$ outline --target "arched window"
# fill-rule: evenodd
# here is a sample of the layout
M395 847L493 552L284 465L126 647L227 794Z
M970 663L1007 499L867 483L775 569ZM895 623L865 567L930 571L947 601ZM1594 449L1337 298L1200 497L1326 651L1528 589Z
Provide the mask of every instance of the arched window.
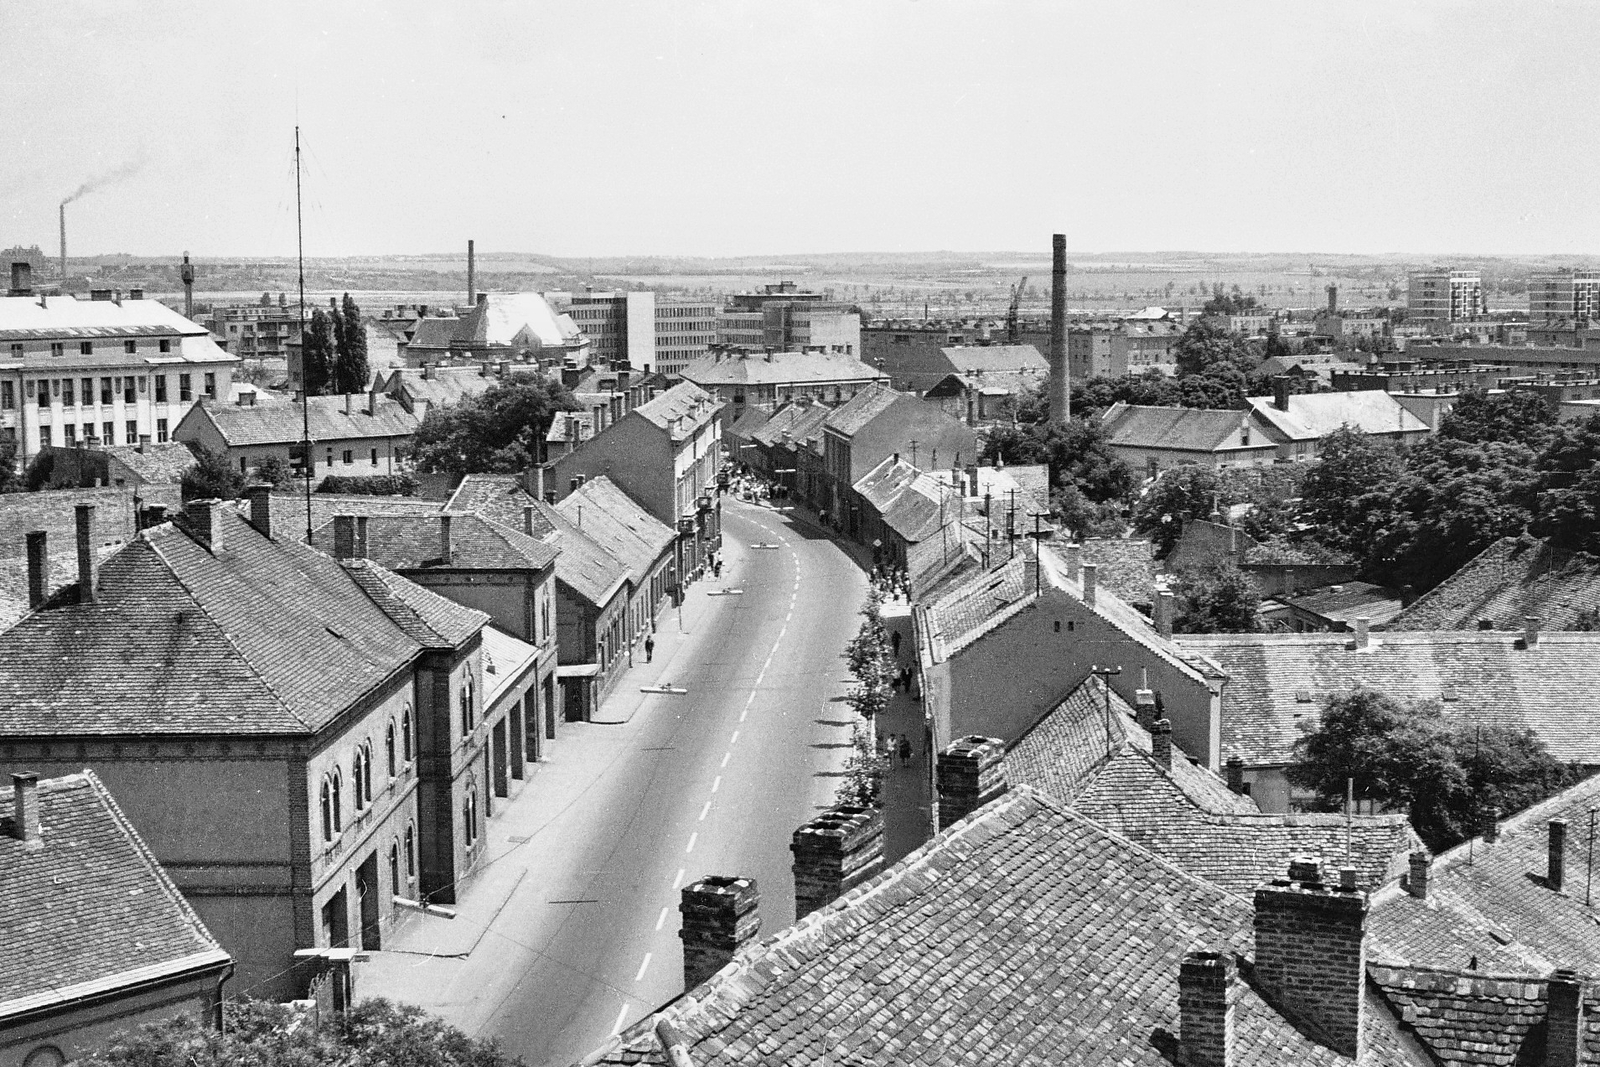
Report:
M400 885L399 848L398 838L392 842L389 854L389 863L390 885L391 892L398 892Z
M469 678L463 686L462 695L462 710L463 734L470 733L474 726L473 685Z
M326 776L321 783L320 800L320 806L322 833L325 842L331 842L334 834L331 783Z
M407 880L414 880L416 876L415 827L409 824L405 831L404 844L406 871Z
M374 754L370 740L364 740L361 745L363 774L361 785L365 802L370 803L372 799L372 789Z
M393 779L397 772L396 751L396 727L392 719L387 723L385 738L385 747L388 778Z
M413 758L412 709L408 703L402 713L401 726L401 734L402 756L405 763L409 764Z
M364 748L358 746L352 765L352 778L354 810L360 812L365 806L365 800L363 786L363 769L365 758Z
M332 825L335 834L342 832L342 774L336 767L331 773L331 803Z

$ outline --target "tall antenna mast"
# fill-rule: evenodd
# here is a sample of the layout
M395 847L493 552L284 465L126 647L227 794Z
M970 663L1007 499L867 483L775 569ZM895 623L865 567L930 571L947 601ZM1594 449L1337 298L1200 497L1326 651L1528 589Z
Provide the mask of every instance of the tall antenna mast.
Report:
M301 189L301 155L298 124L295 128L295 164L297 231L298 305L301 352L301 373L300 386L303 428L302 444L306 525L306 541L309 546L313 541L311 492L313 455L309 429L309 394L307 374L306 347L305 291Z

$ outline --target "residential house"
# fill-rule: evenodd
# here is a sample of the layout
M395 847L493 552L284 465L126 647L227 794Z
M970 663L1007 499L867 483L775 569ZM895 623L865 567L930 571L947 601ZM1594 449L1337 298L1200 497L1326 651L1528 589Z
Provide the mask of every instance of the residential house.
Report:
M1289 394L1286 378L1280 377L1275 380L1275 395L1269 398L1257 397L1247 401L1265 435L1277 446L1279 460L1301 462L1316 458L1322 438L1343 427L1349 427L1400 447L1415 446L1432 434L1431 427L1389 394L1374 390L1304 394Z
M183 1017L214 1030L221 1027L223 987L232 972L232 961L180 893L97 775L86 770L41 781L32 773L13 772L7 795L0 795L0 862L7 898L6 936L0 940L0 1063L10 1067L48 1067L104 1051L117 1031Z
M915 466L936 470L942 464L959 467L974 460L979 452L973 429L934 405L876 383L828 415L821 428L822 463L825 480L819 506L832 514L834 524L856 539L860 537L859 505L852 487L886 459L901 453Z
M1298 592L1354 582L1361 570L1358 562L1347 554L1317 546L1295 545L1280 541L1267 544L1256 541L1233 523L1194 518L1185 520L1179 517L1182 524L1176 543L1164 560L1165 569L1170 572L1204 568L1218 564L1237 567L1250 576L1264 597L1295 596Z
M1130 405L1118 401L1101 415L1111 451L1142 477L1153 478L1175 466L1192 465L1213 469L1270 465L1277 459L1278 447L1245 411Z
M1440 584L1419 597L1393 619L1392 630L1515 630L1532 617L1548 630L1591 630L1600 624L1600 559L1588 554L1558 548L1547 539L1505 537L1493 543Z
M79 439L95 439L104 444L137 445L142 436L165 443L196 399L227 398L238 357L222 350L201 326L136 290L123 299L110 290L98 290L88 302L68 296L33 296L28 281L14 269L11 295L0 298L0 426L0 433L16 442L19 461L25 466L45 445L74 446Z
M679 373L683 379L694 383L723 402L722 417L727 425L739 419L750 405L760 405L772 409L803 396L815 402L835 406L845 402L874 382L888 382L888 376L850 355L813 348L800 351L765 352L717 351L684 367Z
M237 990L259 996L300 995L309 977L294 958L295 949L380 946L395 896L452 901L457 880L482 852L482 828L491 804L485 754L492 726L482 715L481 634L488 620L362 558L334 559L300 543L263 487L252 490L246 516L217 501L192 501L176 519L144 529L102 563L97 562L93 507L84 505L77 515L77 581L57 591L42 563L49 556L44 536L29 536L31 613L0 637L0 772L66 773L89 767L102 778L189 903L238 963Z
M277 359L287 360L291 345L298 346L301 340L301 310L298 304L290 307L286 294L280 293L279 300L275 302L228 305L213 305L209 317L202 322L223 349L239 357L258 360Z
M347 476L389 475L403 473L420 417L375 387L368 393L310 397L305 403L261 405L196 403L176 428L174 438L190 446L223 454L245 474L272 458L297 466L309 424L311 446L308 455L314 480L332 474Z
M700 568L720 544L720 511L716 501L716 474L722 462L720 401L687 380L634 408L612 424L553 459L544 470L544 487L559 502L589 480L606 477L661 523L678 531L679 542L669 585L674 592Z
M76 447L49 446L41 451L40 468L50 471L44 488L57 489L115 486L139 490L156 486L175 486L181 483L184 473L196 463L195 454L182 442L152 443L145 434L135 446L91 447L88 442L80 441Z
M814 458L813 443L819 444L823 425L835 409L802 396L765 417L754 407L733 425L739 429L727 442L728 454L738 463L748 466L757 474L789 488L794 496L813 505L821 491L815 464L807 462L808 457Z
M410 340L399 346L399 355L409 367L460 359L480 363L487 362L536 363L541 369L583 368L590 364L591 343L569 315L558 312L539 293L478 293L476 304L458 318L421 318Z
M935 476L921 471L899 457L891 457L884 460L852 487L860 506L861 540L872 547L874 564L894 569L906 568L910 548L924 541L947 535L947 527L960 524L966 504L960 492Z

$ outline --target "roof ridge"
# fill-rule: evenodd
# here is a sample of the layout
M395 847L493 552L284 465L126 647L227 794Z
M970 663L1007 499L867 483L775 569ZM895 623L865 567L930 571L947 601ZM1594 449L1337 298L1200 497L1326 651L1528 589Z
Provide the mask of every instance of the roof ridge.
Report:
M301 712L289 704L284 697L261 672L251 658L246 655L235 639L198 598L193 590L178 573L177 569L161 550L154 537L147 537L142 530L139 536L132 544L144 543L158 560L163 564L175 583L181 588L200 614L211 624L250 674L291 718L298 722L310 733L316 730ZM191 541L198 548L202 547L187 532L174 523L175 534ZM248 522L240 518L240 525L250 526Z

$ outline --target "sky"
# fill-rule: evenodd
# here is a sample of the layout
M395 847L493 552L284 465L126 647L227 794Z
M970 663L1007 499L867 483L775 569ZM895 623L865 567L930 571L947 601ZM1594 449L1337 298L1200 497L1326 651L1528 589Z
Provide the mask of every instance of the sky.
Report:
M295 251L294 130L301 130L307 256L457 252L473 237L479 250L583 256L1048 249L1051 232L1066 232L1072 251L1582 254L1600 251L1600 143L1592 119L1600 91L1600 5L1589 0L1089 3L1060 0L435 0L431 2L2 0L0 17L0 243L57 247L57 204L88 183L67 210L71 254L291 256Z

